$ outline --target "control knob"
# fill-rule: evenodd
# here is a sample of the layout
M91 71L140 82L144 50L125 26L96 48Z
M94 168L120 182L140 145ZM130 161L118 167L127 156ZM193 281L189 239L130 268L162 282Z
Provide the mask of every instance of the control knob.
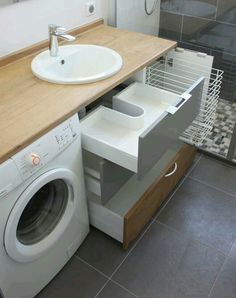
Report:
M35 166L39 165L41 160L39 155L35 153L31 153L31 155L30 153L27 159L27 161L31 166Z

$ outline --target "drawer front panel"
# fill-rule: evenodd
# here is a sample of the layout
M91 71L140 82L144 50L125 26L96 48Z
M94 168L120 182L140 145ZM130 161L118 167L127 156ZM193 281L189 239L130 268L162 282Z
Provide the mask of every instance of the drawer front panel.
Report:
M150 187L133 207L125 216L124 221L124 235L123 246L126 250L132 241L133 242L151 218L156 212L171 191L172 191L183 175L190 166L193 160L197 150L193 147L188 145L184 145L181 149L177 155L166 168L161 175Z
M158 123L155 123L139 137L138 165L138 174L139 178L143 177L163 155L176 141L186 128L189 126L199 113L204 82L204 78L200 78L186 93L191 94L191 98L187 101L173 114L169 114L160 121L158 119Z

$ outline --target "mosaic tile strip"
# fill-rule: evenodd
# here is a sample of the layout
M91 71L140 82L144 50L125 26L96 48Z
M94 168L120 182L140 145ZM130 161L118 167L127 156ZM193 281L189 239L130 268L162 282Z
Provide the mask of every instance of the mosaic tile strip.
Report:
M232 103L228 101L224 100L220 100L217 110L215 123L212 131L205 140L203 144L200 149L204 150L222 157L226 158L230 144L235 123L236 123L236 103Z

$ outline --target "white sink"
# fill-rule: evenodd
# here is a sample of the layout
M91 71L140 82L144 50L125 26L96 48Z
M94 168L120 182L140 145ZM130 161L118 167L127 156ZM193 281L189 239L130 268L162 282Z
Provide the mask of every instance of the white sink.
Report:
M59 53L57 57L51 57L49 51L49 50L42 52L33 59L31 66L33 74L39 78L46 81L59 84L81 84L90 83L105 79L114 75L121 69L123 62L122 58L118 53L111 49L105 47L93 45L68 45L68 46L59 46Z

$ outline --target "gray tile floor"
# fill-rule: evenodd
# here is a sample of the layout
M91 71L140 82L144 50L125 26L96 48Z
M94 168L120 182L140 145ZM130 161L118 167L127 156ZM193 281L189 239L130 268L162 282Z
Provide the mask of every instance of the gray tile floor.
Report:
M120 244L96 229L92 228L90 234L71 260L49 285L40 293L38 297L56 298L64 297L88 298L92 297L105 298L130 298L134 297L147 298L236 298L236 167L231 167L221 162L208 157L199 155L194 165L190 171L184 178L135 244L127 252L123 251Z

